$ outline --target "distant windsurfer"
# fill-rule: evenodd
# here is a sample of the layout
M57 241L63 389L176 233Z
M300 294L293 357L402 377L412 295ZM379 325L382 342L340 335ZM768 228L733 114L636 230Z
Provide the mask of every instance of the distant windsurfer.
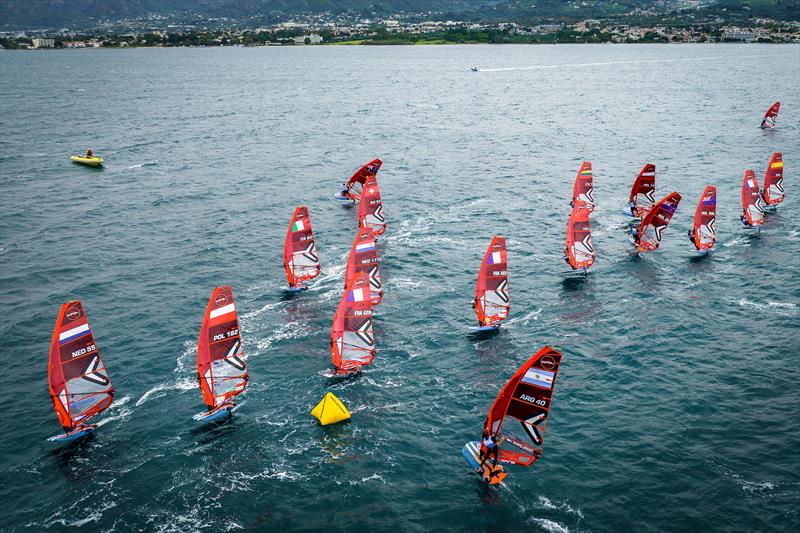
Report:
M490 457L492 458L492 462L491 475L484 477L487 482L494 476L499 458L499 446L504 442L505 437L501 436L498 438L495 436L490 434L488 430L484 429L482 437L480 452L481 461L476 469L479 474L483 474L483 466Z
M472 66L471 71L476 72L478 72L478 67L473 67Z

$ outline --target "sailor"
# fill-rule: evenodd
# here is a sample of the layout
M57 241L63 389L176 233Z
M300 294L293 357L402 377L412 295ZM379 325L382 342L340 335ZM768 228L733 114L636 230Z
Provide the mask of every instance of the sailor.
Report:
M740 217L740 220L743 225L748 226L750 225L749 222L748 222L745 214L744 211L743 211Z
M565 248L563 252L562 253L562 259L564 259L567 264L571 264L570 263L568 252L568 248Z
M491 457L492 461L491 475L485 477L486 482L490 481L491 477L495 475L498 461L499 459L499 446L504 442L505 437L501 436L500 438L490 434L488 430L484 429L481 442L480 455L481 461L476 470L479 474L483 473L483 467L487 460Z
M631 215L631 216L636 217L637 215L637 209L636 205L634 201L630 201L629 204L629 208Z
M694 230L692 229L691 229L687 231L687 235L690 241L693 245L697 246L695 240Z
M85 157L87 158L91 158L93 157L93 153L92 149L87 149L87 151Z
M631 231L631 235L634 241L635 246L640 244L640 238L638 228L634 227Z
M350 196L349 193L349 189L347 185L347 183L342 183L342 188L340 192L340 196L347 198Z
M571 200L569 203L570 207L574 208L574 200Z

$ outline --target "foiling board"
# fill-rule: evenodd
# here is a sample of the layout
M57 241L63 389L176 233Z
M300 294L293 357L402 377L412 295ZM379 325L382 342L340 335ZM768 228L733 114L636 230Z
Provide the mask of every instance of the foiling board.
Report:
M505 478L507 473L499 463L494 470L492 474L492 466L493 460L489 459L485 462L482 468L482 473L478 473L477 469L480 463L480 443L476 441L466 443L462 449L462 455L472 471L481 478L482 481L490 485L495 485L501 483Z

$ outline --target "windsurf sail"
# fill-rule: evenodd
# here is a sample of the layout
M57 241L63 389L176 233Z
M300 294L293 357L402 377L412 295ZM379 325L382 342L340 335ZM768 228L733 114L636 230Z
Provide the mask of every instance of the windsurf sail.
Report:
M64 429L68 432L80 427L111 405L114 393L112 385L96 344L81 302L77 300L62 304L54 330L51 343L49 363L49 389L58 419Z
M380 192L378 185L377 178L373 176L367 179L361 194L361 199L359 205L359 223L360 227L370 227L376 236L382 235L385 231L386 227L386 222L383 210Z
M768 110L765 114L761 124L761 128L773 128L776 124L777 116L779 112L780 108L780 102L775 102Z
M652 251L658 248L663 237L663 234L676 210L681 199L681 195L676 192L672 192L661 200L651 208L643 218L638 231L640 238L638 246L643 249Z
M694 218L693 233L694 237L693 241L697 250L709 250L713 248L716 240L715 220L716 214L716 187L712 185L708 185L705 189L701 198L697 205Z
M575 179L573 189L573 207L584 207L590 212L594 211L595 203L593 193L593 176L591 162L583 162L583 163Z
M206 309L202 323L198 342L197 359L197 373L204 402L210 411L228 402L237 395L245 391L248 379L248 371L244 354L234 299L231 286L221 286L214 289Z
M747 169L743 180L742 193L742 207L743 211L742 220L750 226L759 226L763 224L764 220L764 212L760 195L757 179L753 170Z
M351 372L371 363L375 355L375 348L372 317L372 308L369 279L366 273L358 273L347 287L342 297L334 317L331 333L331 350L333 364L340 373Z
M763 184L763 198L765 203L769 206L776 205L782 202L784 198L783 175L783 168L782 153L776 151L772 157L766 171Z
M634 217L641 217L651 209L655 202L655 191L656 169L655 165L648 163L642 169L636 179L631 189L629 197L629 203L633 203L636 211L631 213Z
M573 270L591 267L595 260L595 254L592 241L590 229L589 210L576 204L573 208L570 215L567 227L566 240L566 247L567 257Z
M541 456L546 427L556 381L562 357L561 353L549 347L544 347L526 362L511 378L501 390L489 410L484 427L492 435L505 437L507 442L513 445L521 451L501 449L499 453L499 461L528 467Z
M382 288L378 262L377 245L374 233L370 227L364 227L359 230L351 248L347 263L345 275L345 287L349 286L360 272L368 274L370 285L370 293L372 305L378 305L382 297Z
M354 200L358 200L364 185L369 178L376 176L382 164L382 162L378 157L357 170L345 184L346 192L346 196Z
M299 206L294 211L287 231L284 246L284 265L289 286L294 287L319 275L320 271L320 262L318 256L307 206Z
M503 321L507 318L510 310L508 288L506 238L499 236L494 236L484 256L477 279L474 303L478 320L483 326L490 325Z

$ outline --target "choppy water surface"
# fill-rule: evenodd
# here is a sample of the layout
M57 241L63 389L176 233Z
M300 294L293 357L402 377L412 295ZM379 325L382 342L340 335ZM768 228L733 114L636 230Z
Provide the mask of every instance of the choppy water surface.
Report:
M4 396L0 524L5 529L157 530L304 529L621 531L626 530L797 530L800 526L800 442L798 374L800 99L800 49L796 46L618 46L496 46L118 50L0 53L0 199L0 295L4 311L1 386ZM374 365L357 378L335 383L322 374L330 365L327 336L342 286L344 262L357 225L355 212L334 204L331 195L352 170L375 156L382 157L381 186L390 229L380 242L386 291L374 325L379 349ZM542 459L531 470L513 469L505 487L490 491L467 470L459 448L478 436L485 413L499 388L524 360L546 343L564 352ZM47 353L58 306L72 297L82 299L118 395L95 436L67 449L51 449L44 440L59 431L47 392ZM229 424L197 429L190 416L203 409L193 369L198 329L211 289L217 284L233 284L252 373L246 402ZM660 250L638 260L628 254L620 211L635 174L649 160L658 167L657 193L678 190L684 198ZM485 339L467 337L475 275L487 243L495 232L508 237L512 315L500 335ZM598 209L591 218L598 257L595 271L585 282L564 281L561 254L572 181L583 159L593 161ZM292 209L303 202L309 206L325 271L310 291L295 298L283 297L282 241ZM755 238L738 225L741 177L752 166L760 179L773 150L784 153L787 201ZM702 261L691 260L685 232L706 182L718 185L718 250ZM351 423L322 429L307 413L328 389L337 393L354 413ZM68 156L91 147L108 162L99 172L69 164ZM775 99L784 103L776 131L759 130L761 115Z

